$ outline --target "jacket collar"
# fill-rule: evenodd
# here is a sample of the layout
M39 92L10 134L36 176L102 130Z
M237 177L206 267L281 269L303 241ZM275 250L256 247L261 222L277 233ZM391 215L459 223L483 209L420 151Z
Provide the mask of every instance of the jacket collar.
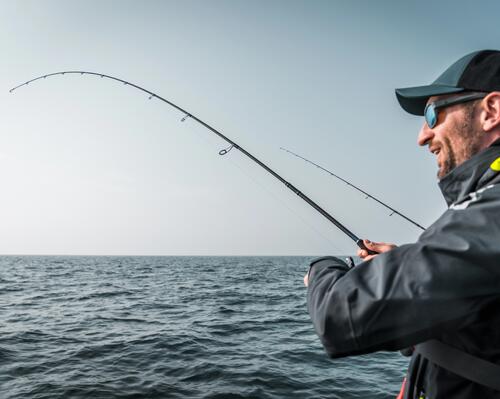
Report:
M494 160L500 157L500 140L498 140L489 147L480 152L454 169L439 181L439 186L448 206L457 201L465 197L470 193L475 191L492 181L500 172L493 170L489 167Z

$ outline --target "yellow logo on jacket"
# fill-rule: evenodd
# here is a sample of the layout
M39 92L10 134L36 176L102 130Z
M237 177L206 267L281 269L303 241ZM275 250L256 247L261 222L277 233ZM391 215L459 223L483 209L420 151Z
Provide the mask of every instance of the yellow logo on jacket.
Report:
M500 157L491 163L490 168L495 171L500 171Z

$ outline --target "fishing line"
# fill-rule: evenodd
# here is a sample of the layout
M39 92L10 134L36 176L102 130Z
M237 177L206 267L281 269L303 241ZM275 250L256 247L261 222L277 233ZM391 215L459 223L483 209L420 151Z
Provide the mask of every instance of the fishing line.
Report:
M337 251L338 255L342 253L342 250L329 238L307 220L304 216L300 214L298 210L294 209L275 193L247 171L232 157L227 157L228 161L240 171L244 175L254 183L258 187L269 195L276 201L287 209L291 214L295 216L306 226L312 231L316 233ZM202 135L195 129L192 131L206 144L214 148L220 148L220 147L209 141L206 135ZM224 155L228 154L230 150L228 148L218 151L219 155Z
M416 222L382 201L370 194L353 184L327 169L300 155L281 146L280 149L289 153L326 172L332 176L338 179L365 195L367 200L369 197L392 212L389 216L396 214L403 218L414 225L422 230L425 230L425 228Z
M290 190L302 199L333 224L357 244L359 248L372 252L366 249L362 240L346 227L311 199L265 164L236 143L208 124L181 107L166 99L148 90L130 82L108 75L100 73L85 71L61 71L40 76L32 79L10 89L11 93L20 88L38 80L50 77L69 74L90 75L117 81L125 85L130 86L148 94L149 100L157 99L166 103L179 111L184 115L181 121L185 121L189 118L194 120L230 144L228 148L221 150L224 154L233 149L237 149L272 175L286 186Z
M300 214L286 203L284 200L279 197L267 187L265 186L254 177L251 175L233 160L229 160L235 167L239 169L241 173L245 175L248 178L262 190L272 197L276 201L285 207L290 213L298 218L305 225L310 229L315 232L320 236L340 254L342 253L342 250L330 239L326 236L319 230L310 223Z

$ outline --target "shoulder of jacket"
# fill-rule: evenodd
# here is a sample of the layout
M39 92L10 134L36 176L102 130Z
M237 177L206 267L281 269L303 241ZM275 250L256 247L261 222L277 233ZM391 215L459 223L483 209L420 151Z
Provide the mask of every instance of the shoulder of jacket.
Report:
M462 210L468 208L472 204L479 201L483 198L483 194L487 191L493 189L497 189L490 192L500 192L500 184L490 184L475 191L470 193L465 197L457 201L450 205L449 210ZM500 195L498 199L500 200Z

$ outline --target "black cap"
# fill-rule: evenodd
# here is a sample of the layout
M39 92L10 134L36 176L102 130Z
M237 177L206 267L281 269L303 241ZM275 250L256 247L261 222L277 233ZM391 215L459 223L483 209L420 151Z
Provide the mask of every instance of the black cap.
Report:
M452 65L430 85L407 88L396 89L396 96L402 108L410 114L419 115L423 115L427 101L432 96L456 93L464 91L474 91L485 92L500 91L500 51L494 50L484 50L471 53L461 58Z

